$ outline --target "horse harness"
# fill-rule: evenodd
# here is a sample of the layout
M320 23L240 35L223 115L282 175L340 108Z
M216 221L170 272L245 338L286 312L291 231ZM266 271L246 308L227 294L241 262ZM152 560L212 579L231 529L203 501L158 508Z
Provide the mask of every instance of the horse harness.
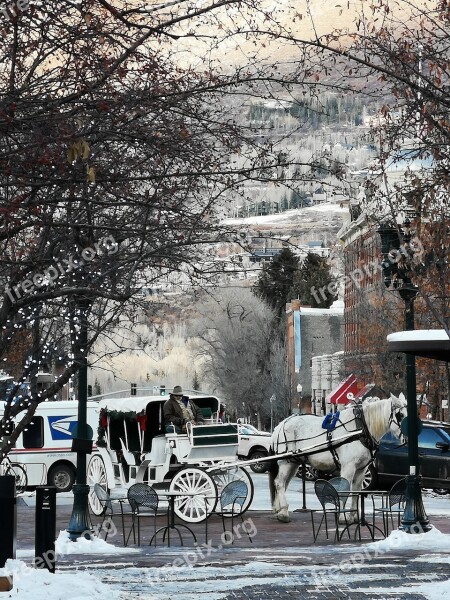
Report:
M304 457L323 452L328 451L330 452L337 469L341 468L340 462L336 450L336 448L349 441L348 439L344 442L333 444L333 439L332 434L336 427L343 426L346 431L348 431L346 426L339 418L339 413L337 413L330 418L324 420L325 427L327 430L327 447L319 450L312 450L308 452L304 452L300 451L296 457L294 451L291 458L286 459L290 462L293 462L297 464L301 464ZM277 439L277 452L279 444L284 444L286 447L286 451L288 451L289 445L301 441L305 441L302 439L298 439L288 440L284 427L282 430L284 436L284 440ZM285 424L287 422L297 415L292 415L285 420ZM361 437L361 433L355 434L355 439L359 439ZM315 437L320 437L322 434ZM350 441L354 441L352 438Z
M357 430L361 430L362 432L358 437L363 445L369 450L372 462L379 447L379 443L370 432L364 414L361 403L355 403L353 407L354 420ZM341 465L336 450L336 446L332 444L332 432L338 422L347 430L345 423L341 422L339 418L339 413L336 413L327 432L328 448L333 458L336 468L340 470ZM396 411L392 410L388 422L389 427L394 421L399 428L403 416L400 409Z
M372 461L379 446L378 442L372 435L368 427L361 404L354 403L353 409L354 419L346 423L342 422L339 417L339 412L332 416L327 414L322 425L326 430L327 438L327 448L306 453L296 457L293 455L290 460L299 464L303 457L327 451L331 453L336 469L340 470L341 466L336 450L343 443L337 444L333 444L333 433L337 427L341 426L348 432L347 425L354 421L356 425L356 430L362 431L356 435L355 439L360 439L361 443L369 450ZM399 410L395 412L392 410L389 418L389 427L394 421L400 428L400 423L403 417L402 412ZM288 444L305 440L288 440L283 426L284 439L281 443L286 444L286 451L288 448ZM291 415L286 421L295 416Z
M357 427L362 430L360 442L369 450L371 456L371 460L374 460L375 454L379 447L379 443L372 435L367 425L363 410L361 404L355 404L353 408L353 412L355 416L355 420ZM392 412L391 415L392 418Z
M336 447L333 443L333 437L332 435L338 423L344 426L344 429L346 429L344 424L340 420L340 410L333 414L331 413L327 414L325 418L322 423L322 428L326 429L327 441L328 449L331 454L337 470L340 470L341 468L340 460L336 451Z

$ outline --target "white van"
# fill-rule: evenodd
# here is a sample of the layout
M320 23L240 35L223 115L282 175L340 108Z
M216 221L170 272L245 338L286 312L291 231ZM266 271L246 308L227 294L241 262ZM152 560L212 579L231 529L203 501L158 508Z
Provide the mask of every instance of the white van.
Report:
M56 487L58 492L65 492L70 490L75 480L76 470L76 452L71 452L72 442L72 435L77 424L78 412L78 401L71 400L67 401L48 401L39 405L31 423L19 437L14 447L8 455L12 463L17 463L23 466L27 472L29 488L38 485L51 485ZM92 428L94 441L96 440L99 417L98 402L88 401L87 410L87 423ZM5 411L1 406L0 411L0 419ZM23 413L17 417L19 421Z

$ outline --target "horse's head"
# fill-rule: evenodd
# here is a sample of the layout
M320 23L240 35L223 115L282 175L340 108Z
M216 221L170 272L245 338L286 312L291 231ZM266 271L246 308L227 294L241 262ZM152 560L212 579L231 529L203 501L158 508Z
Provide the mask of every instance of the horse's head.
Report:
M406 416L406 401L402 395L398 398L392 395L390 398L382 399L377 397L367 398L363 401L362 406L366 423L370 433L378 441L390 429L398 438L401 435L400 426L403 417Z
M389 421L389 428L397 437L401 438L401 422L403 418L407 416L407 402L402 392L399 397L397 397L391 394L390 398L391 402L391 413Z

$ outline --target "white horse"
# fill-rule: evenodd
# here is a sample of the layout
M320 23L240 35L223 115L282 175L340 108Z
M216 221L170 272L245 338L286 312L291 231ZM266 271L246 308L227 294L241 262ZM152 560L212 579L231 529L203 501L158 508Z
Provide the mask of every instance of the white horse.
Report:
M285 522L290 520L285 492L300 463L305 462L324 472L331 472L339 468L341 476L346 478L350 483L352 491L360 491L367 465L371 462L379 439L390 429L399 437L401 419L406 415L406 401L402 394L399 399L391 395L389 399L370 398L365 400L360 404L350 404L341 411L333 429L328 433L322 426L324 416L306 415L292 415L277 425L272 435L271 446L273 454L279 454L298 451L307 451L294 459L289 457L271 461L269 471L269 482L272 506L278 520ZM351 509L355 510L354 519L356 519L356 508L357 498L353 495Z

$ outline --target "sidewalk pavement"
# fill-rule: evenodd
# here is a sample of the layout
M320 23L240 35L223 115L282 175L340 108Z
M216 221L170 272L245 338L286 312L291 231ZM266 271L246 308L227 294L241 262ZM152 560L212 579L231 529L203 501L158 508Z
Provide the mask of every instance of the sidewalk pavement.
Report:
M85 569L124 594L122 598L196 600L271 600L288 598L311 599L361 598L399 600L431 599L444 597L445 583L450 577L449 551L444 552L436 536L436 547L431 551L425 547L413 550L397 545L386 551L372 546L368 531L364 528L361 542L346 538L335 545L332 530L329 541L321 530L317 544L313 543L310 511L293 512L291 523L279 523L269 511L248 511L243 517L251 539L246 534L239 519L235 520L235 535L232 544L230 534L223 535L221 519L214 515L208 521L208 539L206 539L205 524L190 524L197 538L197 544L186 530L182 530L183 547L173 531L169 548L159 535L156 547L146 545L153 534L153 522L141 528L141 548L132 544L117 554L74 554L57 557L57 572L70 572ZM30 563L34 547L34 508L18 502L17 556ZM71 514L71 506L65 505L57 508L57 532L66 528ZM108 542L123 548L120 515L114 519L118 531L109 533ZM450 534L450 518L434 516L429 521L443 533ZM157 522L158 527L166 524L166 516L160 516ZM126 531L130 526L130 518L126 517Z

